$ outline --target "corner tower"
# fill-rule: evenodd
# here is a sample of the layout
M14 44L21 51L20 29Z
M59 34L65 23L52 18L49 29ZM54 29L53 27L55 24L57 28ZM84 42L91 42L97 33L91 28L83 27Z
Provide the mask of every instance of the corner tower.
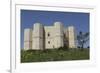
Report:
M32 42L32 49L35 50L33 49L38 50L42 50L44 48L43 45L44 44L43 39L43 28L42 24L38 23L35 23L33 29Z
M75 30L74 26L69 26L67 30L68 32L68 42L69 48L76 48L76 43L75 40L76 42L76 37Z
M54 33L55 31L54 36L54 40L55 48L63 47L64 46L63 37L63 24L60 22L55 22L54 25L55 29Z
M32 49L32 29L26 28L28 29L24 29L24 49L27 50Z

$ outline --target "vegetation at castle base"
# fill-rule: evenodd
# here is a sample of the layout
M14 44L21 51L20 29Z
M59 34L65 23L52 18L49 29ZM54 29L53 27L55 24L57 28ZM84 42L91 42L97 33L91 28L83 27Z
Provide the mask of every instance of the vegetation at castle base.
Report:
M41 50L32 50L24 51L26 50L21 50L21 61L22 63L29 62L39 62L54 61L60 61L75 60L89 60L89 49L83 49L85 50L77 49L66 49L58 48L60 49L55 49Z

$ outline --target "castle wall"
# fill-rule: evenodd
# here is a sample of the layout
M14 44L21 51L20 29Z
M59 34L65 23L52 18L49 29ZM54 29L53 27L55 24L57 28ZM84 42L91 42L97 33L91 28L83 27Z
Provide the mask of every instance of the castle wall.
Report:
M39 50L39 49L43 49L44 48L43 45L44 44L43 41L43 28L42 24L38 23L35 23L33 29L34 27L33 31L32 42L32 49Z
M33 31L32 29L25 29L24 32L24 49L27 50L31 49L36 50L51 49L62 47L66 46L70 48L76 48L75 39L76 38L75 33L75 28L72 26L67 27L69 28L64 28L62 23L60 22L55 22L53 26L43 26L43 25L39 23L35 23L33 27Z
M55 22L54 25L54 31L55 29L54 38L55 48L63 47L64 45L64 43L63 38L64 40L63 35L63 26L61 22Z
M45 31L45 48L48 49L52 49L54 46L54 26L46 26L44 27Z
M76 38L75 33L75 28L73 26L69 26L68 29L68 38L69 44L69 48L76 48L75 39Z
M55 22L53 26L45 26L45 47L46 49L50 49L62 47L64 46L63 39L63 27L62 23L58 22Z
M27 50L32 49L32 29L25 29L24 32L24 49Z

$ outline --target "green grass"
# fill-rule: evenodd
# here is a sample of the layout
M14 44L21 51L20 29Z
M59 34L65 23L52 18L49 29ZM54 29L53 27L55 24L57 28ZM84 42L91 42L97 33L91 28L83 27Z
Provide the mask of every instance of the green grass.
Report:
M89 49L79 50L81 49L71 49L67 50L63 49L53 49L51 50L44 50L46 51L38 50L39 51L33 50L29 50L27 51L21 50L21 61L22 63L27 62L39 62L54 61L60 61L75 60L89 60Z

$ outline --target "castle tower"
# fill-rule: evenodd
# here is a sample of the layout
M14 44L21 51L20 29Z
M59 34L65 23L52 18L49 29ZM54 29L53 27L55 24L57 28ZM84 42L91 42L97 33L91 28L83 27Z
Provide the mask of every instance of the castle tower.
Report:
M32 49L32 29L28 29L30 28L24 30L24 49L27 50Z
M73 26L69 26L67 30L68 30L68 42L69 48L76 48L75 40L76 40L75 32L75 28Z
M55 22L54 25L55 29L54 33L55 31L54 36L54 40L55 48L63 47L64 46L63 35L63 24L60 22Z
M33 49L37 50L40 50L44 48L43 45L44 44L43 39L43 28L42 24L38 23L35 23L33 29L34 27L33 31L32 42L32 49L35 50Z

